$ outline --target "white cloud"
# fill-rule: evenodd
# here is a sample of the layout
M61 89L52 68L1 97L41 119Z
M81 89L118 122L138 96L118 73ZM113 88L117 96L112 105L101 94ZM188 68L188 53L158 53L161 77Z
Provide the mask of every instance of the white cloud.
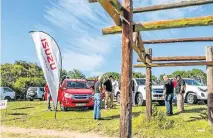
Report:
M101 66L104 60L104 58L102 56L98 55L88 55L84 54L76 53L72 51L66 50L66 52L64 52L63 57L63 69L70 70L74 69L78 69L82 71L93 71L93 69Z
M45 16L43 17L47 20L55 27L59 30L60 36L56 36L58 32L55 30L55 36L60 38L57 38L58 41L62 38L63 43L60 43L62 49L63 63L63 68L67 70L71 70L75 68L84 71L90 71L97 70L105 61L104 56L110 52L114 45L112 40L108 37L102 36L101 30L104 26L112 24L112 21L107 14L103 12L103 8L99 5L88 4L88 1L82 0L75 1L73 0L67 1L69 0L62 0L57 2L51 2L51 6L47 6ZM45 25L38 25L35 27L45 30L50 30L49 27L45 27Z

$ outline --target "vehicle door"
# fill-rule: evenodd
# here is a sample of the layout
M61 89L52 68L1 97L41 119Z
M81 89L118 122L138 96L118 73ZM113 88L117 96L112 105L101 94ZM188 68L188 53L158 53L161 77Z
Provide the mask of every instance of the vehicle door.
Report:
M42 98L44 94L44 88L42 87L38 87L38 97L36 98Z
M0 100L4 100L4 91L2 87L0 89Z

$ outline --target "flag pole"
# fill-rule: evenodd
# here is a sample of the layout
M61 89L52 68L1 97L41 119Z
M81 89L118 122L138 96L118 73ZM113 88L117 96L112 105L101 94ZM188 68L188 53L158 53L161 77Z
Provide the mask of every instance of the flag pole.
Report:
M55 114L54 119L56 120L57 107L58 103L58 99L57 97L57 101L55 109Z

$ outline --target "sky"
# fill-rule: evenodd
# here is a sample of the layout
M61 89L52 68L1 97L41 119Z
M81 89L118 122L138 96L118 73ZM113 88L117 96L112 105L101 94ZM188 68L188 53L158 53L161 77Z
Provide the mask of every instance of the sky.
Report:
M61 50L62 54L63 69L69 70L78 69L83 72L87 76L99 75L105 72L121 72L121 34L107 35L102 35L101 29L115 25L110 16L106 13L99 3L88 3L88 0L1 0L1 26L1 64L8 63L13 63L17 60L23 60L39 64L39 63L34 44L28 32L31 31L43 31L51 35L57 42ZM194 17L212 15L213 11L213 4L198 6L150 12L134 14L133 18L134 22L143 22L190 17ZM145 48L152 48L153 56L200 56L205 55L205 46L213 46L213 42L202 42L200 43L195 42L191 43L181 43L149 45L145 45ZM213 26L206 26L204 27L196 27L142 32L141 35L143 40L163 39L176 38L213 36ZM198 67L169 67L153 68L152 73L157 76L161 74L169 74L177 70L189 70L195 68L201 69L205 71L206 67L196 66ZM158 4L168 3L181 0L133 0L133 7L140 7ZM137 64L137 55L134 51L133 58L133 64ZM145 73L145 69L141 68L133 69L135 71Z

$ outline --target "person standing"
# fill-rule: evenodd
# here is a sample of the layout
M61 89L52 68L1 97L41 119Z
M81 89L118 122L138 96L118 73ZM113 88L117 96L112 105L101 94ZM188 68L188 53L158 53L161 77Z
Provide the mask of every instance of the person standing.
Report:
M49 111L52 111L50 104L51 97L51 93L50 93L47 83L45 86L45 91L47 94L47 107Z
M95 121L96 119L99 120L101 119L101 104L102 100L101 95L101 85L102 87L101 80L101 75L100 77L99 75L98 80L95 84L94 89L94 109L93 114Z
M107 80L105 81L103 85L104 85L105 91L105 109L111 109L109 108L113 106L113 100L111 95L112 93L112 84L111 80L112 76L109 76Z
M182 76L178 75L176 76L177 84L175 90L175 91L177 95L177 107L180 112L183 112L184 110L184 99L185 85L185 81L180 77Z
M117 91L119 91L119 87L117 79L116 81L112 76L111 80L112 84L112 92L111 97L112 105L112 109L114 107L113 102L115 96Z
M173 82L167 77L169 76L165 75L163 76L164 82L164 90L165 104L166 108L167 112L166 110L166 115L169 116L173 115L172 101L173 97L173 89L174 91Z

